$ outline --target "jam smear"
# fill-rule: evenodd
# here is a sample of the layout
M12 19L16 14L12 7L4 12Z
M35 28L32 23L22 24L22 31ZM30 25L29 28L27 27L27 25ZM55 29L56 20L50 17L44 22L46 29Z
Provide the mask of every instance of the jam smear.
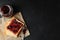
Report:
M23 24L19 22L15 19L13 19L10 24L7 28L8 29L14 33L16 34L18 31L23 25Z
M25 34L27 29L23 29L23 34Z

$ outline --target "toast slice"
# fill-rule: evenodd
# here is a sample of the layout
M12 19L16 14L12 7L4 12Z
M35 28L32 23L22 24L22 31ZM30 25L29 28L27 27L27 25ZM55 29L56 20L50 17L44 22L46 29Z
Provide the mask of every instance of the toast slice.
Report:
M5 31L7 35L15 37L19 37L18 36L22 29L24 25L25 24L21 21L20 21L14 17L12 17L11 20L7 21L5 24Z

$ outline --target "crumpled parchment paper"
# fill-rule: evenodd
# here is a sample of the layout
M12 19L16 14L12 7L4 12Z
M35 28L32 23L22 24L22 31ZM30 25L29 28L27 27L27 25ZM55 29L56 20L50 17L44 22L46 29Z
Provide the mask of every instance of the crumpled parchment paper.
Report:
M24 37L26 37L30 35L29 30L27 29L25 34L23 34L23 29L21 32L19 36L20 37L15 38L7 35L5 35L4 29L4 25L6 21L10 20L10 18L2 17L0 19L0 40L24 40ZM13 16L15 17L23 22L24 22L25 26L23 27L27 27L23 18L21 12L19 12L15 15Z

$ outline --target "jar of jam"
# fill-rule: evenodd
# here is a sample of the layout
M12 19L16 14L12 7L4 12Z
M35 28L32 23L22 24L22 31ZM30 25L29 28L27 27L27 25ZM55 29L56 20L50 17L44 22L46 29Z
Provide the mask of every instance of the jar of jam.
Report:
M0 11L4 17L11 17L13 14L13 8L9 5L5 5L1 7L0 10Z

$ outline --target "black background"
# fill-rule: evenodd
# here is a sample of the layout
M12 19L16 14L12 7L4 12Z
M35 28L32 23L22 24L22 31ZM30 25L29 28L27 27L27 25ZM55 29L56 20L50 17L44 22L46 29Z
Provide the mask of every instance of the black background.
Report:
M60 35L59 36L60 32L59 34L60 31L59 30L60 28L57 27L60 27L59 25L60 21L60 14L59 16L60 12L60 1L56 0L52 1L54 0L47 1L47 0L46 1L40 0L0 0L0 6L7 4L11 5L14 9L14 11L15 13L19 11L21 11L25 21L31 34L29 37L25 38L25 40L58 40Z

